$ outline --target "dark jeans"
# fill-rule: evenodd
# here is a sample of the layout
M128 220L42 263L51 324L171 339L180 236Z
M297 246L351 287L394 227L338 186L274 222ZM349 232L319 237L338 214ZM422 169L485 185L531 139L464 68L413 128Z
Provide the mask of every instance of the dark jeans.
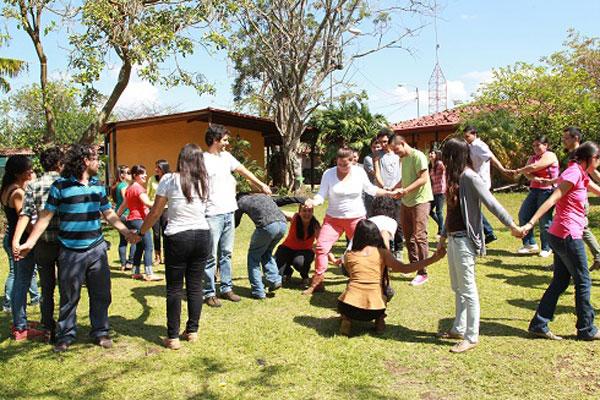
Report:
M553 319L557 303L560 296L568 287L572 276L575 284L575 302L577 318L577 337L581 339L590 338L596 334L597 329L594 325L594 311L590 301L591 280L589 274L584 244L582 239L572 239L570 235L565 240L548 233L549 242L554 254L554 267L553 278L549 286L546 290L539 304L536 312L529 326L529 331L545 332L549 330L548 323Z
M58 242L47 242L43 240L39 240L34 249L34 258L37 265L40 279L40 284L42 292L41 311L41 323L48 329L54 332L56 323L54 317L54 295L56 284L60 246Z
M203 275L207 260L211 253L212 245L210 230L188 230L164 237L165 254L167 329L169 338L179 338L181 303L184 293L183 287L185 279L188 319L185 330L190 333L198 331L199 320L203 301Z
M162 254L161 247L161 235L164 239L164 232L167 226L168 219L167 212L166 208L161 215L159 219L152 228L153 241L154 251L158 254Z
M308 278L311 265L314 259L314 252L312 249L308 250L294 250L282 245L280 245L277 250L275 256L278 267L281 275L291 276L293 272L292 268L299 272L303 279Z
M438 226L437 234L441 235L443 230L444 224L443 212L443 208L445 200L445 196L442 192L442 194L434 194L434 199L430 202L431 206L430 213L431 218L435 221Z
M111 302L111 291L110 272L107 254L107 243L103 241L89 250L77 251L61 247L59 257L59 275L60 309L56 335L56 343L72 343L76 337L76 312L78 303L80 299L82 286L85 281L88 290L90 313L89 311L91 326L90 337L96 339L103 336L107 336L109 332L108 308Z
M394 233L393 246L389 248L395 252L401 251L403 249L404 239L402 224L402 207L401 200L394 200L395 204L395 217L397 224L397 228L395 234Z
M128 243L125 237L119 231L119 243L118 248L120 264L121 266L125 266L127 264L133 264L134 255L136 250L136 245L131 243L130 247L129 256L128 258L126 254ZM120 220L126 225L126 219L123 215Z
M33 255L31 253L26 257L14 263L14 282L10 296L11 300L11 308L13 320L13 325L16 330L23 330L27 328L27 317L26 313L27 303L27 294L32 278L35 279L35 263Z
M152 233L148 230L143 236L141 242L138 242L135 249L134 260L133 258L134 269L133 274L140 274L140 269L142 254L143 252L144 259L145 273L148 275L152 275L153 271L152 269L153 257L153 246ZM132 220L127 222L127 227L131 229L140 229L143 223L143 220Z
M542 204L549 198L553 191L552 189L541 189L531 188L519 211L519 225L522 226L526 224L533 216ZM548 235L547 231L551 224L552 220L552 209L551 209L539 219L539 225L541 245L541 249L546 251L550 250L550 246L548 242ZM522 241L523 245L535 245L536 243L534 236L534 229L532 229L523 237Z
M484 236L487 237L494 235L494 231L491 225L482 212L482 218L483 226Z

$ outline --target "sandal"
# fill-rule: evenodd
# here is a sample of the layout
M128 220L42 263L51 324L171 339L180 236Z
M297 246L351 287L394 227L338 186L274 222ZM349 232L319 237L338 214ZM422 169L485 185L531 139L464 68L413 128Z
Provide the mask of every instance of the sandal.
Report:
M143 279L145 281L149 281L147 282L154 281L159 281L163 280L163 278L154 274L150 275L146 275Z

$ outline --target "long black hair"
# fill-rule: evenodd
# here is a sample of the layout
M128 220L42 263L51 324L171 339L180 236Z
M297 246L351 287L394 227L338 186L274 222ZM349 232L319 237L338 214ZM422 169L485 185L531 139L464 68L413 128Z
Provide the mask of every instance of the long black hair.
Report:
M297 240L304 240L305 238L309 238L314 236L316 232L320 229L320 224L317 219L313 215L308 225L306 234L305 236L304 227L300 215L297 213L294 217L296 228L296 232L295 232ZM302 205L299 206L302 207Z
M471 161L469 148L467 142L463 139L452 138L443 144L442 153L442 160L446 167L447 194L446 196L448 205L455 206L458 202L460 177L467 166L472 168L472 161Z
M4 174L0 188L0 194L3 194L8 187L18 181L20 175L27 171L32 169L33 165L31 160L27 156L23 155L14 155L9 157L5 166L5 170Z
M116 189L119 184L125 180L121 177L130 169L127 165L119 165L117 169L117 175L115 179L113 184L110 189L111 197L116 200L116 196L117 194Z
M206 200L208 195L208 175L205 168L202 151L198 144L188 143L180 151L177 162L177 171L180 175L180 182L182 191L188 203L192 202L193 193L192 188L202 200Z
M599 148L597 144L591 141L587 141L581 145L575 150L571 153L571 161L578 162L584 161L589 165L592 157L599 155Z
M156 161L155 165L161 170L163 175L170 173L170 166L167 160L161 159ZM161 178L157 175L154 175L157 181Z
M433 163L432 164L430 160L429 167L429 169L434 172L436 172L439 167L440 162L443 163L442 159L442 155L441 151L433 149L429 152L435 154L435 159Z
M378 227L374 222L364 219L357 224L354 235L352 239L352 251L358 251L363 250L366 246L371 246L379 248L384 249L386 248L382 237Z

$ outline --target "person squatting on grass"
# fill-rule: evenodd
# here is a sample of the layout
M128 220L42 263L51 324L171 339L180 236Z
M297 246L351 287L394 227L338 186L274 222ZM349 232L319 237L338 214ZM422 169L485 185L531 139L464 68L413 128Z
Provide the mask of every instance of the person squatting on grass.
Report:
M56 324L54 317L54 295L58 270L58 262L60 245L58 241L59 227L59 220L58 215L54 215L49 224L37 243L33 251L33 256L39 272L42 292L41 309L41 318L42 328L50 333L50 341L54 342L55 338ZM12 242L13 253L17 254L24 234L28 226L45 208L51 186L59 178L62 170L64 154L60 148L52 147L43 151L40 156L40 162L44 170L44 174L34 181L27 187L23 205Z
M12 337L17 341L36 338L44 335L44 332L28 326L26 313L27 301L27 291L32 295L32 302L39 299L37 284L37 278L35 274L35 262L33 254L21 259L15 257L11 248L19 217L24 203L25 189L28 183L32 179L33 169L32 161L25 155L12 155L7 161L0 191L0 201L6 216L7 228L4 237L4 248L8 256L9 272L5 287L5 307L8 299L8 308L11 312L13 321L11 331ZM18 238L23 242L28 238L26 233L23 238Z
M309 273L311 265L314 259L314 251L313 246L320 229L320 224L314 216L314 210L305 206L304 204L300 204L298 208L298 212L292 215L285 212L286 217L291 223L289 231L287 236L283 243L277 248L275 255L276 260L282 280L283 285L290 283L294 269L299 272L302 280L302 288L305 289L310 285Z
M163 264L162 252L161 237L163 237L167 222L167 214L163 212L158 220L152 228L154 256L154 262L158 264ZM155 164L155 174L149 178L146 186L149 199L154 202L158 185L164 175L170 172L170 167L169 162L163 159L158 159Z
M61 245L59 256L59 272L60 310L54 350L58 352L66 351L76 336L76 311L83 282L87 284L90 306L91 336L95 343L104 348L112 348L112 341L109 336L108 308L111 301L110 272L107 254L107 244L102 233L101 215L130 241L134 241L134 234L129 231L112 209L105 190L96 177L99 167L98 153L93 146L75 144L71 146L67 152L61 178L52 184L45 207L26 242L18 247L18 258L27 257L50 222L55 213L59 214L60 228L58 239Z
M367 216L362 196L363 191L373 196L393 195L394 193L374 186L369 180L363 168L352 165L353 154L351 149L344 147L338 150L336 160L337 166L328 169L323 173L318 194L312 199L307 199L305 205L310 208L324 203L327 197L329 201L325 217L317 239L315 270L310 287L302 293L308 295L316 291L323 291L324 274L327 269L328 255L332 247L343 232L351 241L356 224Z
M274 292L282 286L282 280L277 263L272 253L274 248L286 234L286 216L278 207L294 203L303 203L306 198L296 197L285 197L274 199L264 194L254 193L238 193L237 198L238 208L235 212L235 226L238 227L245 212L256 226L250 240L247 256L248 277L251 285L251 294L254 299L264 300L266 296L262 279L261 264L264 271L264 276L270 292Z
M184 292L187 300L188 316L185 331L181 334L184 339L192 342L198 339L198 329L203 300L203 283L204 269L213 247L210 229L205 216L209 184L202 151L197 144L186 144L179 153L176 173L166 173L161 179L157 188L154 204L138 232L138 240L145 236L157 222L164 211L167 215L167 220L164 243L165 254L167 328L167 338L163 341L166 347L173 350L180 349L180 331L181 303ZM185 293L183 288L185 280Z
M577 338L583 340L600 340L600 333L594 324L594 310L590 302L591 284L583 238L583 234L586 224L586 214L585 207L587 202L588 190L600 196L600 187L592 182L588 175L596 170L600 164L600 154L598 146L592 142L585 142L572 153L570 162L559 178L558 187L522 228L525 233L531 230L537 221L554 206L556 206L554 219L548 231L550 246L554 253L554 265L552 281L542 297L529 327L529 331L532 335L553 340L563 339L549 330L548 323L553 319L559 297L568 287L572 276L575 287L575 306L577 317Z
M115 210L118 214L118 211L125 198L126 190L131 183L132 180L130 168L126 165L118 165L118 177L116 183L111 189L111 193L115 206ZM121 271L127 271L132 270L133 262L136 249L136 245L130 245L129 255L127 258L127 249L128 243L125 237L119 233L119 243L118 248ZM129 209L125 209L120 218L123 223L126 223L127 216L129 215Z
M148 213L149 207L152 207L153 203L149 198L145 186L147 179L147 172L143 165L136 164L131 167L131 173L133 182L126 190L125 197L116 214L120 216L129 208L129 214L126 219L126 224L129 229L135 230L139 230L143 223ZM141 242L136 244L133 262L133 279L142 279L146 281L157 281L163 279L153 273L153 242L151 232L146 232ZM141 274L140 267L142 260L142 253L145 270L145 275Z
M521 206L519 212L519 224L524 225L535 213L539 208L550 196L554 189L554 185L547 181L553 181L559 176L559 163L555 153L548 151L548 140L545 135L540 135L534 139L533 144L534 155L529 158L526 166L513 170L514 174L524 174L530 181L530 189L528 194ZM548 240L548 235L547 231L552 221L552 208L539 219L539 226L541 246L541 252L535 242L533 229L528 232L522 239L523 246L516 252L519 254L534 254L539 252L540 257L549 257L552 253Z
M493 196L479 174L474 171L467 142L460 139L451 139L443 145L442 160L446 166L447 182L447 213L444 230L437 247L441 249L447 247L448 262L451 286L455 294L456 317L449 331L439 333L438 337L462 340L449 351L456 353L468 351L478 345L480 312L479 300L475 277L475 263L477 255L485 255L485 239L481 207L481 203L516 235L522 234L509 214Z
M241 175L254 186L267 195L271 195L271 189L225 150L229 143L230 132L223 125L211 124L205 134L205 142L209 149L203 154L205 166L209 179L209 193L206 214L212 237L212 250L205 269L204 300L210 307L220 307L221 303L216 296L216 284L217 262L219 267L220 279L220 294L222 298L237 302L241 300L233 291L231 258L234 244L234 212L237 208L236 196L236 181L231 172L235 172Z
M416 271L441 259L445 253L444 248L440 248L432 257L409 264L405 264L395 258L386 246L377 225L373 221L363 219L357 223L350 250L344 255L344 266L349 275L349 279L346 289L338 298L338 311L341 315L340 334L350 336L352 320L367 321L375 320L375 329L379 334L385 330L385 313L387 301L384 287L390 282L387 273L388 268L394 272L410 273Z

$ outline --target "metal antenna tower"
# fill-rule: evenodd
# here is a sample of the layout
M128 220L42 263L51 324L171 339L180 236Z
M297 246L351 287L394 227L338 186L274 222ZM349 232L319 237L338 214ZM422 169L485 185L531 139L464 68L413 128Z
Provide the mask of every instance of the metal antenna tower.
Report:
M435 55L436 62L432 73L429 82L428 92L429 96L429 105L428 110L430 115L441 111L447 109L447 82L443 72L439 63L438 51L440 47L438 42L437 21L437 2L434 3L434 25L436 48L436 57Z

